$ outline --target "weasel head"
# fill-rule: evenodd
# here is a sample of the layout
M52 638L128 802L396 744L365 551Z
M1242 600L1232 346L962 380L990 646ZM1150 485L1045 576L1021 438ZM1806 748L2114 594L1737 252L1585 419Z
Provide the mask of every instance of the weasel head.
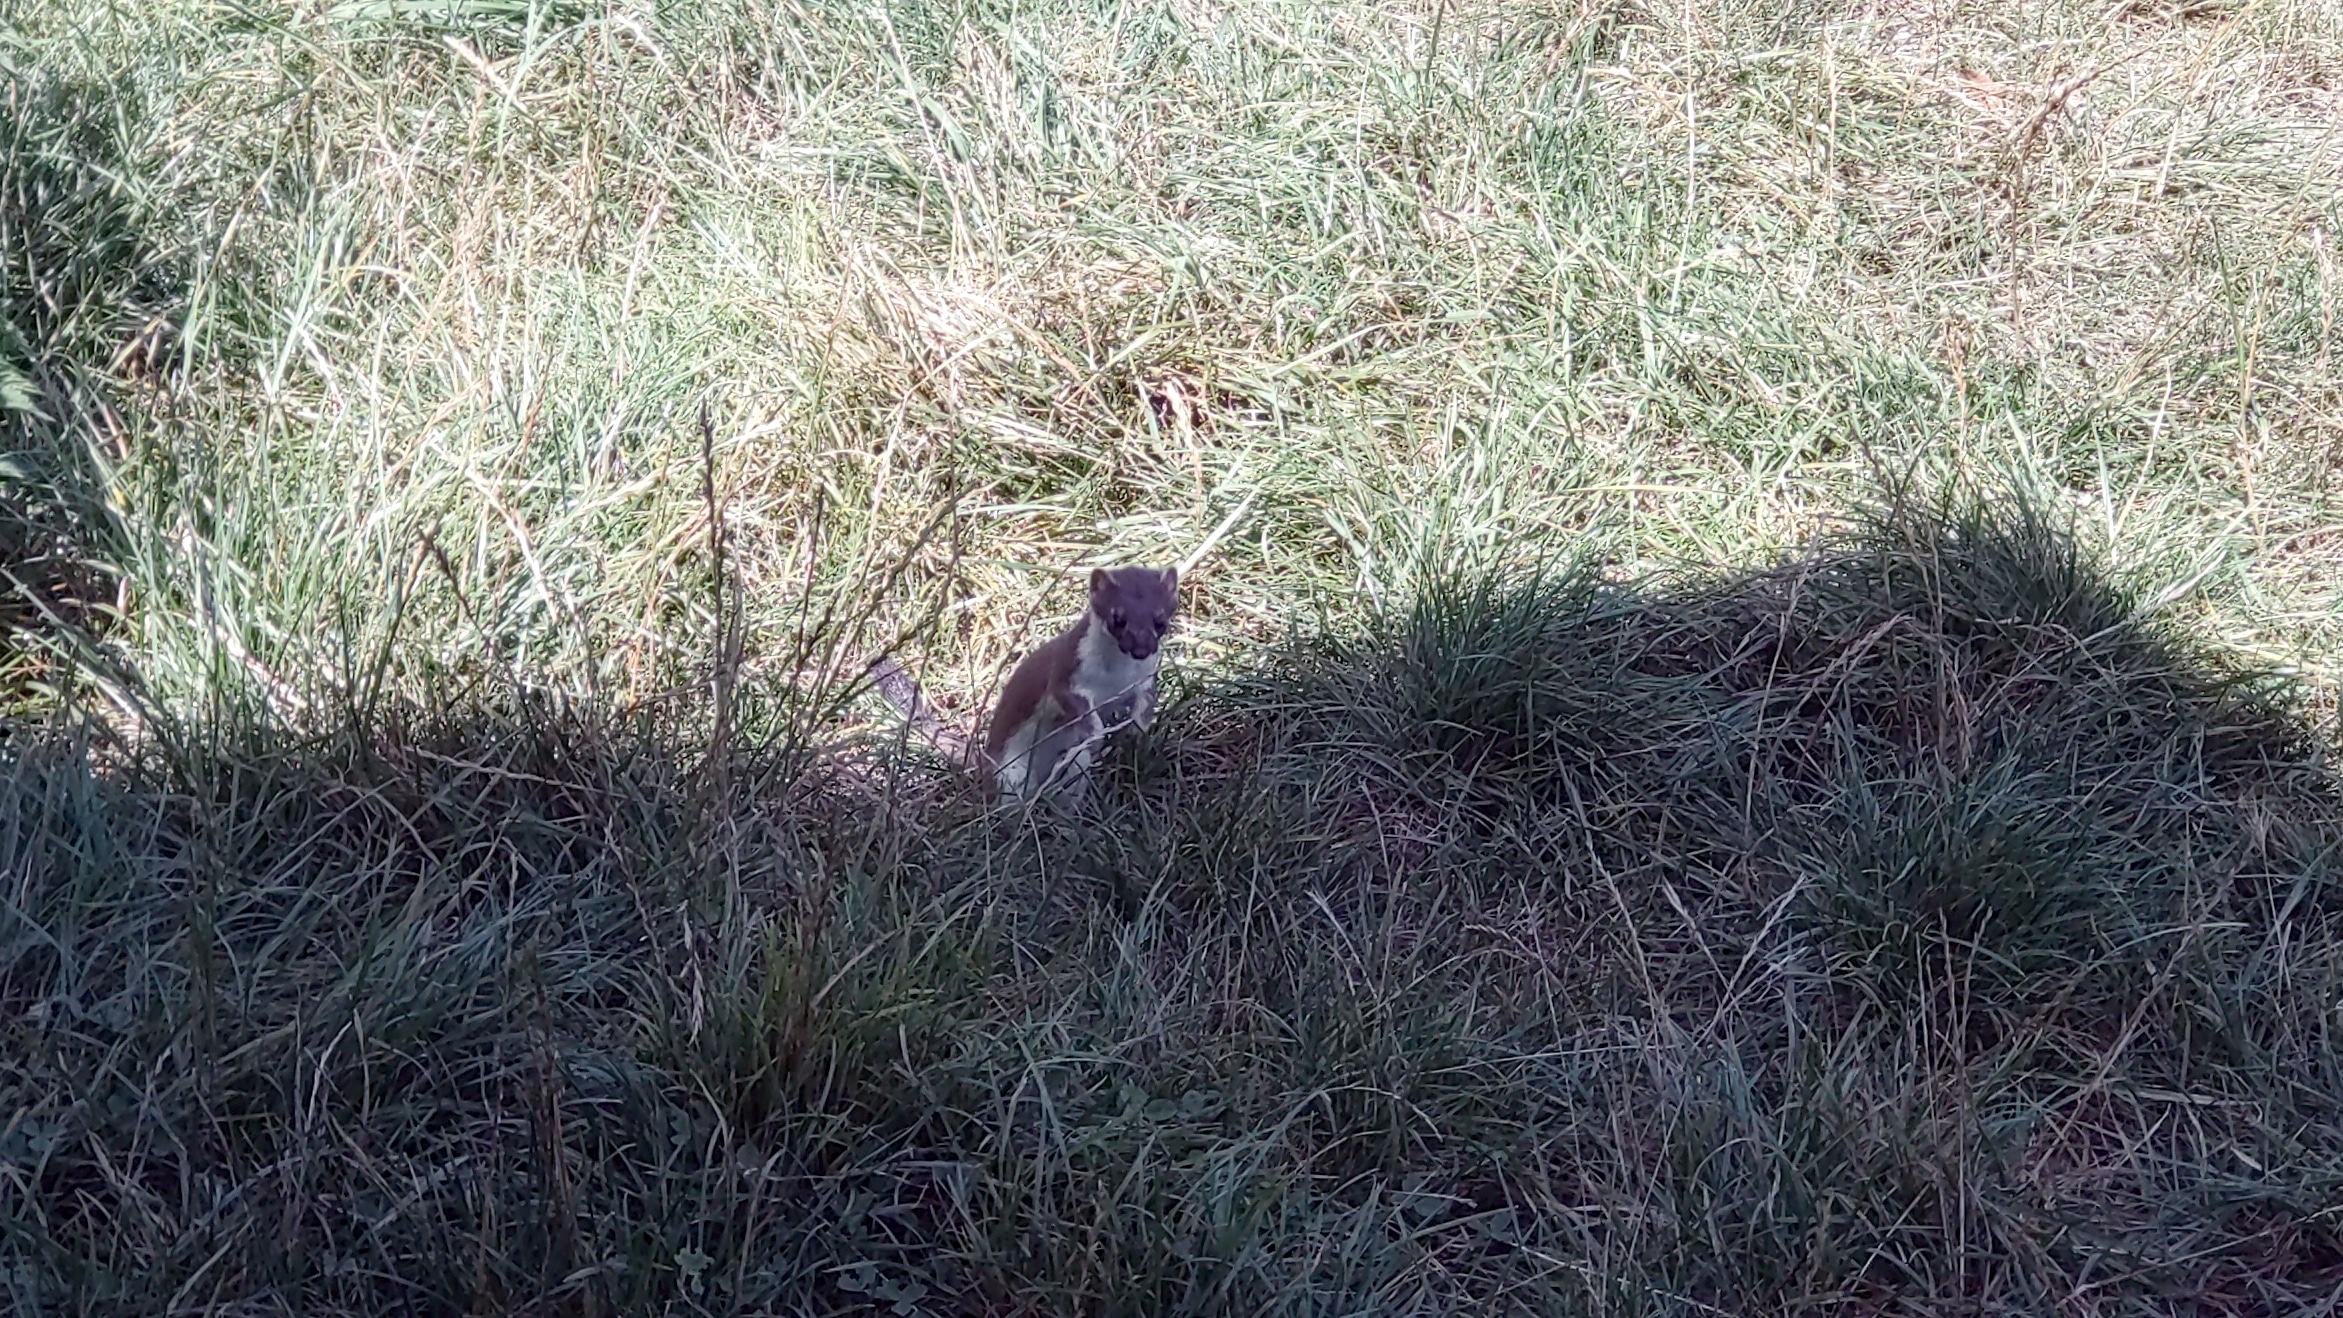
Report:
M1144 568L1097 569L1091 575L1089 589L1091 611L1124 655L1134 660L1146 660L1155 654L1177 609L1177 568L1160 569Z

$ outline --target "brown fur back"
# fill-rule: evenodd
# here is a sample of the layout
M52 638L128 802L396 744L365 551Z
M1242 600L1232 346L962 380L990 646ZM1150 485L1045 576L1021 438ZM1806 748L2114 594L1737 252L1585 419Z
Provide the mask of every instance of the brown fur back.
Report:
M1091 620L1087 612L1070 628L1037 648L1016 666L1004 688L986 731L985 748L987 759L995 765L1014 733L1038 712L1046 700L1057 698L1063 716L1076 717L1080 711L1064 708L1070 696L1066 688L1075 668L1080 641Z

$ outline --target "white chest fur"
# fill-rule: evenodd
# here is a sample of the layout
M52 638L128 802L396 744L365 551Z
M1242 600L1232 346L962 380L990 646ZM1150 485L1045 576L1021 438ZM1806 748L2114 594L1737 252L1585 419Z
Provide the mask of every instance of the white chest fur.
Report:
M1123 652L1106 629L1094 617L1077 644L1077 661L1067 686L1090 703L1103 731L1109 731L1128 721L1144 727L1152 722L1156 676L1160 658L1160 649L1144 659L1134 659Z

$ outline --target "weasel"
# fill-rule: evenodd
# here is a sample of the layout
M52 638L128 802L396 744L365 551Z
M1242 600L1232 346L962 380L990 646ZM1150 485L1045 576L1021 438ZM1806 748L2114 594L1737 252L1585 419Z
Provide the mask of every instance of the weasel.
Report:
M1088 608L1073 625L1029 654L1015 667L996 704L980 752L966 737L941 725L909 676L890 660L874 666L873 681L920 735L951 759L976 765L994 790L1013 798L1087 790L1087 775L1099 741L1124 726L1151 727L1154 718L1159 650L1177 607L1177 568L1096 570L1090 575Z
M1016 798L1084 783L1099 740L1125 725L1152 726L1160 646L1177 606L1177 568L1094 570L1089 581L1089 608L1072 626L1028 655L1014 670L993 713L985 743L985 762L998 790Z

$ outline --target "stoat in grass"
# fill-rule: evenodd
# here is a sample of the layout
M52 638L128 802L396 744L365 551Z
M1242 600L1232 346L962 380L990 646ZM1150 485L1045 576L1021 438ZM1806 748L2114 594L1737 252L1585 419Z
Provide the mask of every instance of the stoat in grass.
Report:
M913 730L950 758L976 766L995 790L1011 798L1084 791L1098 743L1123 726L1151 727L1154 718L1159 649L1177 608L1177 568L1094 570L1089 581L1089 607L1073 625L1026 656L1012 672L991 717L981 751L963 735L941 725L909 675L889 659L873 667L873 679L881 693L903 713Z

